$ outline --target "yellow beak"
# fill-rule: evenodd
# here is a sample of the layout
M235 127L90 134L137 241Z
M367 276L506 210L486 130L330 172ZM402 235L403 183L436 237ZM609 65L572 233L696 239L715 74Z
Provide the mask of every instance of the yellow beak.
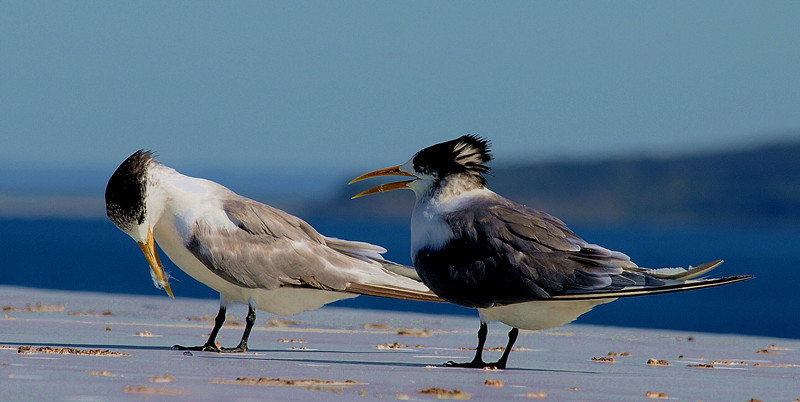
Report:
M170 297L174 300L174 297L167 279L164 269L157 252L156 245L152 231L149 227L148 230L148 238L146 243L137 242L144 253L147 260L151 268L155 275L158 282L165 290Z
M410 188L408 184L418 179L418 177L412 174L407 173L400 170L400 165L391 167L371 172L360 176L350 181L349 184L350 184L373 177L386 176L392 175L397 176L414 177L414 180L403 181L385 184L374 187L355 195L350 199L353 199L368 195L395 190L405 188Z

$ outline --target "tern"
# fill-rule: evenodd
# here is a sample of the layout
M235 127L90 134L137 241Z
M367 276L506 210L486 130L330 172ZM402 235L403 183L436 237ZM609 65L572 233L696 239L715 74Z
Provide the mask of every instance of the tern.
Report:
M150 266L154 284L174 297L156 247L156 242L170 259L190 276L220 293L220 306L213 329L205 345L194 347L173 346L179 349L225 352L247 352L247 341L256 317L256 308L278 315L292 315L303 311L314 310L328 303L357 296L361 294L422 301L441 301L420 282L401 274L414 269L384 260L380 255L387 250L371 244L325 237L303 220L280 210L236 194L222 185L208 180L186 176L156 161L151 152L139 150L125 160L109 179L105 194L107 215L115 225L139 244ZM248 304L246 326L239 345L234 348L216 347L215 339L224 322L227 305L233 302Z
M588 243L571 231L561 220L546 213L510 201L488 189L484 174L490 170L486 164L491 158L488 140L474 135L466 135L459 138L431 146L420 151L404 164L368 173L353 179L350 183L374 177L391 175L411 177L413 179L376 186L357 194L353 198L400 189L411 189L417 195L411 218L411 255L418 277L436 294L446 301L478 310L481 319L477 350L473 360L465 363L446 362L446 366L479 368L490 367L505 368L519 329L538 330L557 327L572 321L595 306L613 301L620 297L657 294L712 287L747 280L752 276L736 276L714 279L694 279L722 264L721 260L694 267L650 269L639 267L625 254ZM485 363L481 357L488 330L487 322L500 321L512 327L504 353L496 363Z

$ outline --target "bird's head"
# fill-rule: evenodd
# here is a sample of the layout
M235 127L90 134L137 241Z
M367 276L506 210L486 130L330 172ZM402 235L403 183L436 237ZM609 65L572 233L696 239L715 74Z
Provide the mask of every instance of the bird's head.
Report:
M168 276L165 272L157 251L152 229L153 208L148 208L148 171L152 166L157 165L152 153L148 151L139 150L125 160L117 169L111 177L107 185L105 195L107 216L118 228L133 238L143 251L152 271L153 283L159 288L164 288L170 297L174 298L168 280Z
M434 191L440 190L455 178L459 178L457 185L465 190L487 186L483 174L489 171L485 163L491 160L490 147L489 141L476 135L465 135L459 138L427 147L418 152L408 161L404 164L367 173L352 180L351 184L368 178L391 175L413 177L411 180L390 183L374 187L357 194L353 198L399 189L410 189L414 191L418 199Z

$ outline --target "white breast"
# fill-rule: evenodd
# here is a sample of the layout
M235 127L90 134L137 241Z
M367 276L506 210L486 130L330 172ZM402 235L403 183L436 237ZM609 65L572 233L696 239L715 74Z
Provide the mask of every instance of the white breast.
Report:
M482 188L455 194L447 190L431 198L418 200L412 213L411 226L411 245L412 259L418 251L426 247L435 250L443 248L454 236L452 230L444 218L448 214L461 208L469 208L469 203L479 198L497 196L487 188Z

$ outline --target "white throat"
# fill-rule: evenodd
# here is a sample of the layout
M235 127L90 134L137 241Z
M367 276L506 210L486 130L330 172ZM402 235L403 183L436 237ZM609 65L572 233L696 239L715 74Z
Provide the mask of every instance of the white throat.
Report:
M477 198L482 198L496 196L493 192L484 187L463 191L454 191L455 186L446 186L442 190L434 193L430 196L418 198L412 213L411 224L411 254L413 260L419 251L424 248L435 250L443 248L455 236L446 220L446 216L451 213L467 206Z

